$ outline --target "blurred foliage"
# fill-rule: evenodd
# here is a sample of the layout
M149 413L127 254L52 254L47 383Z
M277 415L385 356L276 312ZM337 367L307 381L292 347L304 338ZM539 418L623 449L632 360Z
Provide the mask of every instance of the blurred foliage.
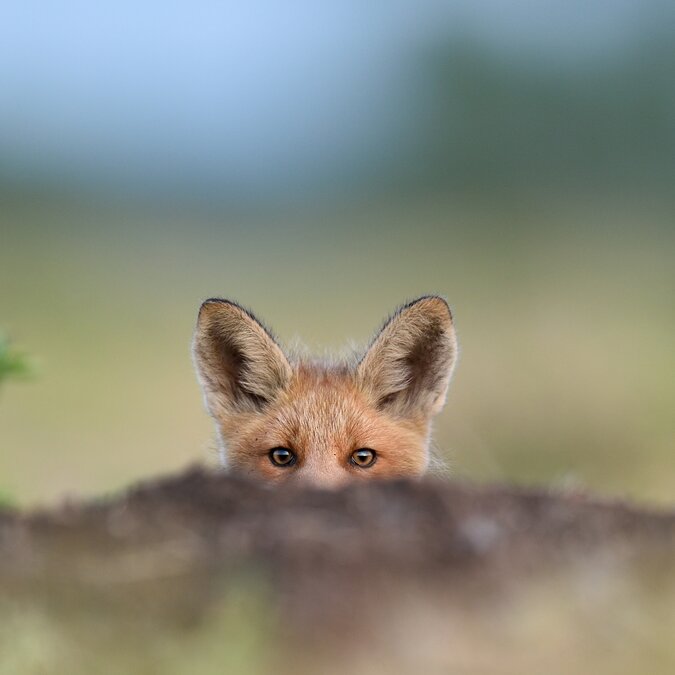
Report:
M32 372L32 366L26 354L12 346L8 338L0 334L0 384L11 379L18 379L28 377Z
M652 190L669 190L675 177L675 97L671 78L675 65L675 44L669 35L656 36L647 36L617 55L591 62L587 59L560 61L514 50L507 52L490 45L466 39L445 41L427 50L419 59L416 79L408 85L418 111L413 124L415 138L409 154L378 168L382 175L398 175L398 185L415 185L424 189L515 190L588 188L591 180L593 189L642 186Z
M641 189L668 192L675 178L675 95L671 77L675 66L675 42L669 32L657 25L644 25L617 47L592 54L554 49L541 51L496 43L470 32L447 28L419 43L405 58L405 67L392 74L391 104L377 108L376 117L367 142L343 156L333 148L311 157L312 169L287 169L283 163L267 167L263 158L270 149L251 144L251 163L262 167L249 177L246 190L240 188L241 168L227 162L228 130L214 125L214 158L192 157L189 171L184 162L169 160L162 164L147 158L143 138L124 138L118 151L130 160L115 170L91 170L74 163L67 172L37 155L29 160L6 150L0 158L0 196L34 192L52 195L62 191L122 194L151 201L247 210L319 202L329 197L343 204L360 198L413 192L529 192L539 189ZM302 107L321 131L321 93L314 92L316 97ZM322 132L328 140L334 130L328 125ZM295 167L293 149L289 148L287 160ZM664 23L673 12L664 7ZM99 169L111 158L101 157ZM129 169L141 166L140 176ZM177 148L185 140L177 137Z
M10 494L0 489L0 509L10 507L15 505L15 501Z
M269 633L271 614L258 589L254 589L238 578L237 583L218 593L218 602L200 615L185 618L179 623L169 610L164 614L150 611L124 597L125 602L106 603L104 598L85 597L72 588L73 598L81 601L81 607L74 607L76 601L55 601L47 591L30 603L6 599L0 603L0 675L55 675L63 673L82 675L93 673L139 673L174 675L190 672L196 675L213 675L224 673L255 675L271 672L269 665L272 644Z
M672 632L675 610L675 591L671 576L645 569L643 578L633 578L608 562L606 568L588 563L542 579L534 575L531 583L516 587L506 597L489 590L467 606L443 588L424 592L424 585L392 587L386 597L371 595L372 609L357 616L348 624L338 623L330 635L290 635L288 620L263 592L237 579L210 588L207 608L183 618L174 611L157 612L163 598L147 599L148 579L138 584L114 584L106 594L87 592L88 585L51 589L39 585L27 599L8 592L0 599L0 675L89 675L93 673L166 675L235 673L239 675L341 675L346 672L364 674L471 673L477 675L519 675L523 673L622 675L672 675L675 668L675 649ZM146 601L132 600L135 592ZM182 587L180 577L173 586Z
M31 374L32 368L28 358L25 353L12 347L8 339L0 334L0 386L7 380L18 378L25 378ZM0 508L7 507L14 504L14 500L6 490L0 488Z

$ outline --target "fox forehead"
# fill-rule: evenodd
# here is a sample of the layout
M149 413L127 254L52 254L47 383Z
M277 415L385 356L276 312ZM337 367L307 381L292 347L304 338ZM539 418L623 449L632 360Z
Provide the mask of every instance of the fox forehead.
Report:
M401 420L390 417L375 409L359 386L353 372L348 365L325 365L316 363L300 362L293 369L293 374L288 386L264 413L253 413L237 420L235 433L231 435L230 452L235 455L238 451L249 453L254 446L266 453L274 446L290 447L296 452L306 454L317 452L350 452L360 447L387 447L393 452L400 446L410 450L424 439L427 430L424 420Z
M287 390L280 396L274 421L278 431L305 447L311 447L326 443L328 439L340 438L350 441L359 433L363 433L367 428L366 406L363 396L356 387L352 376L343 369L302 364L295 371Z

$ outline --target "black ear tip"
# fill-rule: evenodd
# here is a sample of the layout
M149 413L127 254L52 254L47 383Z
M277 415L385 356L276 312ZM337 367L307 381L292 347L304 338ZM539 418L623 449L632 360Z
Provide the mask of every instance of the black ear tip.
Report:
M272 331L249 310L237 302L228 299L216 297L212 297L203 301L198 312L197 325L199 326L212 320L218 321L226 316L234 319L257 324L267 335L271 339L275 342L277 342Z
M232 305L236 305L236 303L230 300L218 297L212 297L208 298L202 302L201 307L209 305L220 304Z
M434 294L429 294L418 297L402 306L399 311L402 312L413 307L443 314L445 314L449 317L451 322L453 321L453 315L447 300L442 296Z
M215 310L219 308L222 309L227 307L234 308L244 311L242 307L235 302L227 299L216 297L212 297L203 301L200 306L199 312L199 316L201 316L206 312Z

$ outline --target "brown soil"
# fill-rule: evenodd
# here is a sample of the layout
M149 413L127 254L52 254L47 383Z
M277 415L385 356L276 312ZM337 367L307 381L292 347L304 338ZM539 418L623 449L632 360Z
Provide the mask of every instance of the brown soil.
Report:
M294 488L275 489L197 468L179 476L147 482L115 498L28 513L0 512L0 593L18 606L34 605L60 619L104 614L126 625L142 614L145 621L176 626L200 626L235 588L246 588L264 597L265 616L275 616L269 638L294 644L311 639L315 648L305 651L305 661L340 652L341 636L356 631L366 645L378 644L393 654L382 631L398 631L410 636L408 622L427 637L435 632L425 624L455 625L459 616L476 629L476 616L497 616L519 596L533 597L531 589L556 589L555 608L574 594L587 598L609 585L611 602L603 595L603 607L618 607L637 587L641 598L675 589L675 511L658 512L578 494L555 494L502 487L479 487L436 480L355 485L333 492ZM477 655L470 636L460 638L468 654ZM443 651L444 638L437 636L430 650ZM322 672L333 672L323 660ZM452 654L464 653L456 645Z

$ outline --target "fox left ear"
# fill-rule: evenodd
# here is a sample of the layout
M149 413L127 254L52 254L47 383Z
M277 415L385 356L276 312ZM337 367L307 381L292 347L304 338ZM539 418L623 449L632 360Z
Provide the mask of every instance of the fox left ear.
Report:
M292 369L285 355L268 330L249 312L231 301L216 298L205 301L201 306L193 341L193 357L209 413L224 419L234 413L259 410L276 397L291 377Z
M379 408L388 410L397 415L409 416L420 415L428 417L440 411L444 404L457 355L457 341L450 310L445 300L437 296L424 296L405 305L397 310L380 331L357 367L357 376L364 390Z

